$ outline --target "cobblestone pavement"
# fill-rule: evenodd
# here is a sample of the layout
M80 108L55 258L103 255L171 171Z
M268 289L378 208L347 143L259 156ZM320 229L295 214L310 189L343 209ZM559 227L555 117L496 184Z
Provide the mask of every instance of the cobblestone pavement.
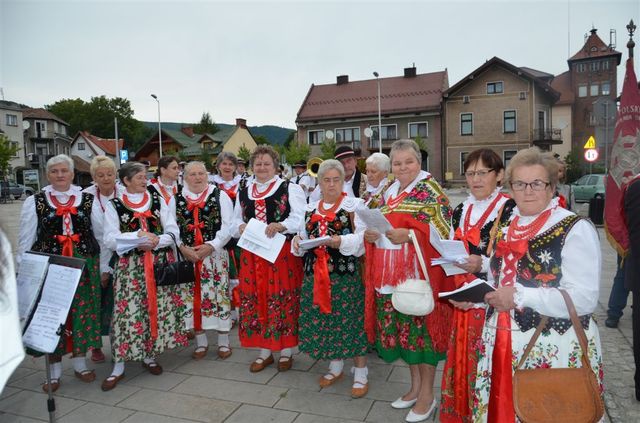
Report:
M369 422L403 422L407 411L391 409L389 404L408 389L409 371L403 363L386 364L373 354L369 354L370 390L365 398L355 400L350 397L351 378L347 377L330 388L321 389L316 382L328 367L326 362L314 360L304 354L295 355L292 371L280 373L272 366L257 374L249 373L249 364L257 355L256 351L240 348L235 328L231 334L232 356L224 361L217 359L214 332L209 335L211 346L208 357L196 363L190 356L194 345L165 353L158 359L166 371L160 376L153 376L143 371L139 363L127 363L126 378L111 392L100 391L100 381L110 373L109 355L106 363L95 365L97 381L87 385L74 377L70 361L65 359L61 386L55 396L59 422L167 422L287 422L306 423ZM605 420L613 422L640 422L640 403L634 399L630 307L626 308L618 329L607 329L603 323L606 317L606 306L615 270L615 254L604 237L603 230L599 228L603 258L602 282L597 316L603 346L606 390L605 399L607 414ZM40 388L44 375L44 360L27 357L11 378L0 398L0 422L39 422L47 420L46 396ZM8 234L15 251L21 200L9 204L0 204L0 225ZM451 190L450 195L454 204L465 198L464 192ZM436 395L440 392L441 366L436 377ZM579 212L585 214L587 205L580 205ZM345 371L352 365L347 361Z

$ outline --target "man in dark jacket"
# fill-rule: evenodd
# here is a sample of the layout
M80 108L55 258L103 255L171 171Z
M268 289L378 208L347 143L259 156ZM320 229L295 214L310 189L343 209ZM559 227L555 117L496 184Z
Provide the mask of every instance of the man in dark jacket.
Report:
M629 184L626 189L624 196L624 209L629 237L629 250L625 260L626 264L625 275L625 286L633 293L632 323L633 331L633 341L634 359L636 367L635 376L635 391L636 399L640 402L640 177L636 176Z

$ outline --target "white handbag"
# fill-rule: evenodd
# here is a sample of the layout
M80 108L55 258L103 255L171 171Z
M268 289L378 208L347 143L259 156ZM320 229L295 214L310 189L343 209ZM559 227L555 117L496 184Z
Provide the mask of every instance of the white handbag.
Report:
M429 283L427 271L423 256L416 237L414 231L410 229L409 236L413 243L423 273L426 279L415 279L417 278L408 279L394 287L394 291L391 298L393 307L399 312L406 315L425 316L432 312L435 306L432 290Z

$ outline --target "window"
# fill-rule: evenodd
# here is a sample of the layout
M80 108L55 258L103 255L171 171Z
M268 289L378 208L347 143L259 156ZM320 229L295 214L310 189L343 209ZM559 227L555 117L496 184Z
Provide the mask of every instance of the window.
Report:
M503 161L505 168L509 163L510 161L517 152L517 150L507 150L503 151Z
M609 70L610 68L610 62L607 60L606 60L602 62L602 69L605 70Z
M473 133L473 117L472 113L462 113L460 116L460 134L463 135L472 135Z
M579 73L585 72L586 68L586 64L584 63L580 63L576 64L576 71Z
M6 125L9 126L18 126L17 119L17 115L7 114L6 117Z
M79 142L78 145L78 150L85 150L85 143L81 142Z
M581 97L586 97L587 95L587 86L585 85L579 85L578 88L578 96Z
M590 96L598 96L599 92L599 85L597 84L592 84L590 87Z
M343 128L335 130L336 142L360 142L360 128Z
M396 123L391 125L382 125L382 141L389 140L397 140L397 127ZM373 131L372 140L375 141L379 140L378 133L378 125L374 126L370 126Z
M308 144L311 145L317 145L321 144L324 140L324 130L310 130L312 131L308 131Z
M516 131L516 111L514 110L503 111L503 132L506 133L515 133Z
M595 62L591 62L589 67L591 72L595 71L599 71L600 69L600 62L598 61L593 61Z
M16 150L13 156L14 157L19 157L19 151L20 153L19 144L18 142L11 141L11 146L15 148Z
M487 94L494 94L503 93L503 82L489 82L491 83L487 83Z
M601 87L601 95L606 96L610 95L610 82L608 81L604 82L602 82Z
M464 175L464 164L469 153L470 152L461 152L460 155L460 167L459 165L460 171L460 175Z
M422 139L428 137L428 122L415 122L413 123L409 123L409 138L415 139L415 138L419 137Z

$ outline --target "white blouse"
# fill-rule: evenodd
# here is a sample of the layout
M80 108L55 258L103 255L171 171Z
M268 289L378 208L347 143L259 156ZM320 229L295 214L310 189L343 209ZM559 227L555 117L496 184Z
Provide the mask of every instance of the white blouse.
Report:
M161 187L169 194L171 198L173 198L174 192L173 193L174 188L177 189L178 187L177 181L175 181L170 185L165 185L165 184L161 182L160 178L156 178L155 182L149 184L149 185L154 187L159 194L164 198L164 195L162 190ZM167 204L166 201L167 200L165 197L165 205Z
M35 207L35 200L34 195L27 197L24 203L21 212L18 242L18 251L16 257L16 261L19 267L23 254L27 251L31 249L37 238L37 225L38 219ZM42 190L50 207L57 209L50 199L52 195L56 196L59 202L65 203L69 200L71 196L75 196L73 206L78 207L82 201L82 191L80 187L73 185L66 192L58 192L49 185ZM96 239L99 243L102 238L102 234L100 230L102 226L102 212L97 201L93 201L91 216L92 228ZM71 229L73 232L73 223L71 223Z
M104 229L104 243L107 248L116 252L116 238L122 236L130 238L136 238L139 231L122 233L120 230L120 218L113 203L111 200L105 210ZM174 215L171 211L171 203L176 202L173 196L169 205L168 205L160 198L160 216L163 233L159 237L159 242L155 249L156 250L170 246L173 246L173 241L168 233L173 233L177 242L179 239L179 230ZM138 203L142 201L145 193L148 195L147 201L139 207L130 209L136 212L143 212L151 208L152 195L147 190L143 193L130 193L126 191L123 193L132 203Z
M596 308L599 296L599 288L601 269L601 260L600 243L597 231L590 221L583 219L574 225L566 236L565 241L561 254L562 261L561 268L562 276L560 280L560 288L567 290L573 300L578 316L593 313ZM515 286L517 291L514 298L517 308L530 307L541 314L557 318L570 318L562 294L557 289L525 287L516 282ZM538 234L542 233L568 216L575 214L558 206L558 198L553 198L545 210L553 207L553 212ZM519 210L515 206L513 216L519 216L519 225L529 224L540 215L528 216L521 216ZM504 259L501 271L501 279L504 278ZM494 282L490 271L488 277L489 281ZM544 260L542 253L537 259Z
M227 243L232 238L232 229L234 214L233 215L234 210L232 201L224 191L220 190L220 195L219 199L221 214L221 228L218 230L214 239L210 241L205 242L213 247L215 251L221 251ZM200 197L202 193L196 194L189 190L187 185L185 185L182 190L182 194L186 199L195 200ZM177 221L176 214L176 205L174 200L167 206L171 209L171 214ZM208 192L206 197L212 194L216 187L212 185L208 185L207 188ZM177 237L178 245L182 245L181 239Z
M304 223L304 214L307 204L305 195L303 190L300 186L293 183L289 183L288 188L288 199L290 207L290 211L288 217L279 223L286 227L285 234L296 234ZM248 196L251 200L255 200L252 194L253 186L256 185L259 192L263 192L275 179L276 183L262 199L265 199L274 194L285 181L277 176L275 176L264 183L260 183L254 178L248 181L247 188ZM243 219L240 201L236 201L234 210L233 237L238 239L240 236L239 227L246 222Z
M359 198L345 196L339 206L335 211L336 215L341 209L353 214L354 218L353 222L355 227L354 233L345 235L340 235L341 241L339 251L343 256L352 256L359 257L363 255L365 251L364 244L364 235L365 225L355 212L355 210L364 206L364 201ZM308 235L306 231L306 224L305 226L304 218L298 234L301 239L308 239ZM306 210L308 212L316 211L318 207L319 201L307 205ZM303 256L306 251L301 249L296 254L292 246L291 250L294 255ZM328 208L333 206L333 204L325 203L324 205Z
M238 190L239 186L239 182L241 181L242 177L241 175L235 175L235 176L231 181L227 181L222 178L221 176L216 174L217 175L213 175L212 180L214 184L218 185L222 184L224 188L228 190L235 186L235 188L236 192Z

